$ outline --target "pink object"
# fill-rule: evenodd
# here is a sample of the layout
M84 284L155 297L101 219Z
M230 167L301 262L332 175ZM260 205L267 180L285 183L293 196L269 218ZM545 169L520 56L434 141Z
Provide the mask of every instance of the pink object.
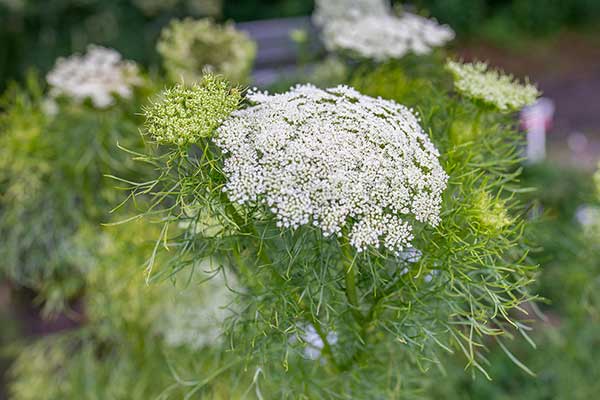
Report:
M545 157L546 132L551 127L555 108L554 102L548 98L540 98L537 102L530 106L524 108L521 112L521 125L527 132L527 160L531 163L541 162Z

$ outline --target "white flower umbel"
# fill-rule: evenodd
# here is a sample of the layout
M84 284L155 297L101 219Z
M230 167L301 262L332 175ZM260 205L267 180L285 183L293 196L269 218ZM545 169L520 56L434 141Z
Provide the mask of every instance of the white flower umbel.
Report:
M391 101L366 96L345 85L323 91L311 85L300 85L283 94L249 93L248 98L255 106L234 112L217 131L215 141L225 155L224 171L228 179L225 189L232 202L265 204L275 215L279 226L293 228L311 224L321 229L325 235L341 235L344 227L351 244L360 252L369 246L384 247L398 254L411 243L414 224L418 221L435 226L439 221L441 195L446 186L447 177L438 160L439 153L422 129L415 114L404 106Z
M405 12L402 16L398 17L391 15L367 15L361 18L332 20L323 26L323 41L328 51L347 51L355 54L360 57L372 59L376 61L382 61L401 58L410 52L419 55L430 53L434 47L442 46L455 37L452 29L445 25L440 25L435 21Z
M123 61L121 55L115 50L93 45L89 45L86 55L74 55L68 58L59 58L54 67L48 74L46 79L51 88L50 95L55 97L64 95L73 99L77 102L82 102L87 99L91 100L93 105L98 108L106 108L114 103L114 95L129 99L132 95L132 87L141 83L137 67L133 62Z
M229 287L236 288L237 284L232 274L227 274L227 283L222 271L197 285L190 285L176 294L165 308L164 313L164 318L159 320L158 331L162 333L166 344L173 347L186 346L192 349L198 349L218 343L223 333L223 325L225 320L234 313L231 309L235 294ZM204 262L202 266L210 268L209 262Z
M463 63L452 61L448 61L445 68L453 75L455 88L462 95L475 101L481 102L489 106L496 107L499 111L506 112L517 111L524 107L533 103L539 97L540 93L534 85L528 83L524 84L520 84L512 75L503 74L496 70L488 70L487 64L483 62L467 63Z

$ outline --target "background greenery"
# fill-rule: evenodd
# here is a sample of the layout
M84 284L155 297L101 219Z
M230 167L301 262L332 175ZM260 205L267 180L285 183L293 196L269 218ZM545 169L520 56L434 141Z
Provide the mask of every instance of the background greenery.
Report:
M467 2L460 0L416 0L415 2L418 6L429 10L431 14L441 21L450 24L459 34L476 34L484 31L503 30L507 32L516 29L521 33L534 34L548 34L567 27L581 26L594 23L600 16L600 3L594 0L471 0Z
M79 103L59 99L54 103L45 96L44 85L36 74L29 74L25 88L12 83L0 99L0 171L0 277L36 291L47 312L61 310L69 299L78 296L83 287L83 275L95 265L95 257L90 253L98 226L105 221L112 207L126 197L124 191L118 190L116 182L107 179L105 175L114 174L131 178L140 176L141 170L117 144L133 149L141 149L144 145L138 131L140 118L138 111L154 91L149 79L143 79L143 84L136 88L131 99L118 101L118 105L97 111L89 102Z
M125 57L154 68L159 62L154 46L162 27L173 17L194 16L212 16L220 20L248 21L261 19L311 15L314 0L166 0L161 2L147 0L0 0L0 90L4 89L8 81L15 79L23 79L27 68L34 67L44 72L49 70L57 57L84 50L87 44L94 43L108 46L119 50ZM407 7L427 13L450 25L464 38L485 36L508 45L521 35L545 35L568 28L593 26L600 20L600 2L592 0L415 0L411 2L393 1L397 4L413 3Z
M512 353L537 375L533 378L515 366L500 348L491 347L489 355L491 381L480 378L472 379L462 371L461 364L456 360L448 366L446 375L440 377L427 393L433 398L458 399L491 399L496 400L515 399L540 400L544 399L579 400L595 398L600 391L598 358L600 354L600 337L597 332L600 321L600 302L597 295L600 282L600 252L597 215L583 225L577 217L583 206L593 209L599 205L591 175L581 171L547 164L525 168L524 183L537 189L526 196L537 206L541 214L533 219L534 223L530 225L528 235L540 247L531 255L542 267L537 281L538 291L546 300L539 305L544 316L532 316L534 329L531 335L537 346L532 346L523 340L515 340L510 347Z

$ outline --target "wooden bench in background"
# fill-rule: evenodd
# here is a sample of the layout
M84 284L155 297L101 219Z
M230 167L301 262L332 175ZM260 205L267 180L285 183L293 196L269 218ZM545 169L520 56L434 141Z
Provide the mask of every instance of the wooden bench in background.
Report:
M290 33L297 29L305 30L309 35L309 43L318 43L317 30L311 22L310 17L297 17L237 23L236 28L247 33L258 45L257 57L253 74L254 83L259 86L268 85L284 74L294 73L298 60L298 50L297 45L291 38Z

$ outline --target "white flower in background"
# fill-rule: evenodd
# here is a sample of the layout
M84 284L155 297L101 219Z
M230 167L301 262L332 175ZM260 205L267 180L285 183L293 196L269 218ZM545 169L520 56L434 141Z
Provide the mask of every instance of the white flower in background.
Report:
M418 263L421 258L423 253L419 250L413 247L408 247L400 253L398 257L403 260L409 263Z
M511 75L503 74L496 70L488 70L487 64L483 62L467 63L462 63L449 60L446 64L446 69L454 76L454 84L457 91L464 96L473 100L481 102L489 106L492 106L503 112L517 111L524 107L533 103L539 97L540 93L534 85L527 83L521 84Z
M129 99L132 95L132 87L141 83L137 67L133 62L123 60L120 54L115 50L93 45L89 45L86 55L74 55L68 58L59 58L54 67L48 74L46 78L51 88L50 93L51 97L68 96L78 102L82 102L87 99L91 100L93 105L98 108L106 108L114 103L114 95Z
M398 260L405 263L414 264L418 263L422 259L423 252L413 247L409 247L398 253L397 256ZM409 266L406 266L401 270L400 275L405 275L410 271ZM390 274L397 268L390 266ZM403 264L401 265L407 265Z
M583 226L583 227L587 227L592 225L596 223L600 218L600 210L598 207L586 204L580 206L576 209L575 218L579 224Z
M586 204L578 207L575 214L575 219L581 226L584 233L586 237L593 241L597 241L600 236L600 208L593 205Z
M43 113L48 117L53 117L59 114L59 106L55 99L52 97L47 97L42 100L41 107Z
M317 332L315 328L312 324L309 324L304 327L300 327L302 331L301 337L304 344L305 342L304 355L307 359L314 360L321 358L322 351L324 346L324 342ZM327 332L326 339L329 345L333 345L337 343L338 337L335 332Z
M158 321L158 331L162 333L166 344L173 347L186 346L192 349L197 349L217 343L222 335L224 321L233 314L232 308L235 294L231 289L235 289L238 285L233 274L227 272L226 279L222 270L213 275L205 273L206 280L194 285L189 283L183 290L178 290L164 311L164 317ZM212 270L210 262L206 261L198 265L198 269Z
M409 31L413 32L416 42L421 42L427 46L432 47L439 47L454 39L455 35L454 31L447 25L440 25L436 20L405 12L398 18L400 23L406 26Z
M233 202L265 204L276 216L279 227L294 228L311 224L321 229L325 235L341 235L344 227L352 245L360 252L369 246L384 247L398 254L411 243L414 221L436 225L439 221L442 191L446 188L447 177L438 160L439 153L422 129L416 116L406 107L391 101L366 96L345 85L323 91L311 85L300 85L283 94L249 93L248 98L255 106L234 112L217 131L215 141L225 155L224 171L228 178L225 190Z
M316 0L315 5L315 10L312 17L313 21L317 26L322 27L334 20L338 20L359 19L367 15L371 16L373 15L384 16L390 14L391 11L389 1L385 0Z
M354 19L343 19L333 20L324 25L322 35L325 46L329 51L348 51L356 54L361 57L382 61L401 58L410 52L419 55L430 53L434 47L442 46L454 38L454 32L447 25L440 25L435 21L405 12L402 16L398 17L391 15L367 15L363 17Z
M435 277L436 277L439 275L440 271L436 269L434 269L429 273L424 276L424 278L423 278L425 283L431 283Z

